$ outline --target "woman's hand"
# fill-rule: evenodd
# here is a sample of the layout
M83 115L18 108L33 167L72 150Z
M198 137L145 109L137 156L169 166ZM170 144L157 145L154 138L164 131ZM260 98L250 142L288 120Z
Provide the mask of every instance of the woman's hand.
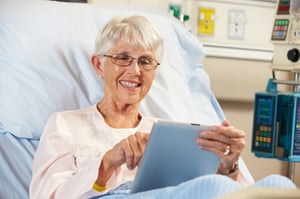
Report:
M199 146L203 149L208 150L218 155L220 159L220 163L218 173L226 175L230 173L235 167L237 163L242 151L245 146L245 133L242 131L234 128L230 126L230 125L227 121L223 121L221 126L214 126L209 130L200 132L200 136L196 140Z
M106 160L115 168L119 167L120 166L125 163L130 170L134 169L139 163L145 149L147 142L148 142L149 134L141 133L138 132L124 139L113 147L110 151L107 152L106 156Z
M95 182L99 185L105 185L107 181L112 174L114 170L120 167L121 165L126 164L128 169L133 170L139 163L141 159L147 144L149 137L150 134L137 132L137 133L133 134L122 140L118 143L110 150L103 156L101 164L99 169L98 178Z

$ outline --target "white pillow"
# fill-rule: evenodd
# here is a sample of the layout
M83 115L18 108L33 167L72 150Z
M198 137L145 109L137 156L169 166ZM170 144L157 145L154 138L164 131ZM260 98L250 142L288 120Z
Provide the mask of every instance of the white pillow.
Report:
M8 0L1 3L0 22L0 93L1 97L0 110L0 121L6 129L20 137L33 138L39 138L45 123L49 116L52 112L83 107L95 102L100 98L102 94L101 83L95 75L91 66L89 56L93 51L94 41L98 28L93 16L88 6L84 4L70 4L42 1L22 1Z
M68 109L76 109L96 103L103 95L102 82L95 74L90 62L90 57L94 50L94 42L99 29L105 22L113 16L120 14L142 14L148 17L158 27L165 39L165 55L161 68L150 92L141 105L141 110L143 114L167 119L191 121L199 120L206 123L219 123L220 110L215 108L209 85L209 80L200 63L204 55L201 44L179 21L169 15L140 9L130 9L110 7L103 7L99 4L64 3L49 1L32 1L5 0L1 3L0 22L0 105L0 121L6 129L18 137L33 138L39 138L44 127L46 121L51 113ZM194 87L191 81L203 85Z

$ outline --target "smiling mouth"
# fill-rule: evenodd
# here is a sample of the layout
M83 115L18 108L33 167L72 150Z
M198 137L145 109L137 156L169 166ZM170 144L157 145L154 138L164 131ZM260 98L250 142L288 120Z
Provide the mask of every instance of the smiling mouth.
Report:
M120 81L120 84L126 87L132 88L136 88L140 86L141 84L140 83L136 83L125 81Z

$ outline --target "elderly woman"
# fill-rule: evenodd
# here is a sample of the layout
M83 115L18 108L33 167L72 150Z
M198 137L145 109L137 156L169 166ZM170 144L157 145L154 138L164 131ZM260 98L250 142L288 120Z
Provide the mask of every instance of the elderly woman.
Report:
M110 20L97 37L96 46L96 52L91 59L94 68L97 74L104 81L104 97L96 104L85 109L55 113L49 118L36 153L33 166L33 176L30 188L30 195L32 199L63 198L88 198L98 196L103 196L115 193L127 193L130 188L129 182L133 179L147 143L154 119L143 115L139 111L139 105L141 101L147 94L156 75L163 56L163 40L158 32L148 20L141 16L131 16L129 17L116 17ZM196 141L201 148L211 151L218 155L220 159L218 174L221 174L216 182L229 183L234 182L227 191L234 190L240 183L235 183L232 179L243 184L248 183L237 165L239 157L245 145L245 132L232 128L226 121L220 126L213 126L210 131L202 131ZM205 177L200 178L179 186L182 191L191 189L198 190L193 194L210 198L202 192L208 191L204 188L200 189L196 187L206 182ZM142 193L150 197L155 196L175 198L178 192L169 188ZM141 198L140 194L122 196ZM125 192L113 192L117 190L125 190Z

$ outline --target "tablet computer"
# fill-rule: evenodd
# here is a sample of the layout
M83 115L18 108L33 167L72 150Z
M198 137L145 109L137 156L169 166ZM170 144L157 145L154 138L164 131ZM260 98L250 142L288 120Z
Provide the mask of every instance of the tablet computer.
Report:
M135 193L160 188L170 186L174 186L191 179L204 175L216 173L219 165L219 159L217 155L207 150L200 149L196 142L196 138L201 130L209 129L209 126L197 124L174 122L162 120L157 120L154 124L145 150L135 177L130 193Z

